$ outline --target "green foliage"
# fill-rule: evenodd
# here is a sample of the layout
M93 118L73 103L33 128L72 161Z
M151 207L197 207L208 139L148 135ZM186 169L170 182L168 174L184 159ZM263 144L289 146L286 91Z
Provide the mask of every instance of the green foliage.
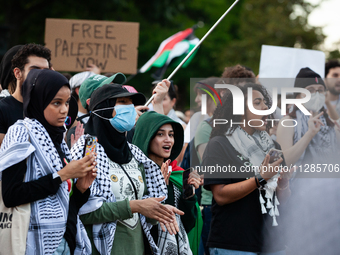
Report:
M43 44L44 40L45 18L62 18L140 22L140 29L138 67L142 66L156 51L160 43L166 38L179 31L192 26L200 21L204 22L204 27L196 29L196 37L201 38L230 6L234 0L198 0L194 1L184 0L115 0L93 1L86 0L80 1L33 0L27 1L20 0L16 1L5 1L1 8L7 12L0 14L0 24L10 26L11 30L9 46L32 42ZM314 49L323 41L324 37L319 28L307 26L307 18L313 6L301 0L241 0L204 42L199 49L195 57L187 68L179 70L173 79L178 86L181 97L179 108L188 107L189 100L183 100L189 97L189 86L190 78L199 77L220 76L226 66L230 66L238 63L251 67L256 74L258 71L261 46L263 44ZM135 86L137 90L150 95L153 69L145 74L139 74L130 81L130 85ZM166 77L172 72L174 68L169 68L164 77ZM299 16L293 14L297 9L301 15Z

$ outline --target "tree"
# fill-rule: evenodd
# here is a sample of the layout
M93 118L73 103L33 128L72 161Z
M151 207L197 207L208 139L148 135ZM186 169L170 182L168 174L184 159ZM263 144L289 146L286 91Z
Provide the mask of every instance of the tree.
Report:
M61 18L124 21L140 22L140 29L138 67L142 66L156 51L159 45L164 39L177 32L192 26L200 21L204 22L204 27L196 30L196 36L202 38L203 36L234 1L230 0L198 0L194 1L184 0L166 0L162 1L154 0L110 0L104 1L74 0L58 1L32 0L28 2L23 0L5 1L3 7L6 12L0 14L0 24L10 27L10 36L8 47L15 45L33 42L43 44L44 38L45 18ZM182 109L189 106L189 94L193 92L189 89L190 78L220 76L226 66L234 65L238 63L251 67L257 73L259 64L261 44L264 44L312 49L316 49L324 39L320 28L308 26L307 19L314 6L301 0L241 0L201 45L194 59L186 69L180 69L173 78L178 87L181 98L179 105ZM150 75L154 70L144 74L140 74L130 81L130 85L135 86L137 90L150 95L152 79ZM172 72L173 68L169 68L164 77L166 77ZM298 9L300 15L296 15Z

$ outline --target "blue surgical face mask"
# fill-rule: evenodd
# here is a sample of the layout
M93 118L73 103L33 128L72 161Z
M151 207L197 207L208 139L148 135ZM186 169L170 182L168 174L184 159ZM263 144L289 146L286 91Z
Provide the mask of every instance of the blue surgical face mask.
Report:
M102 109L98 109L94 111L90 112L90 113L94 114L103 119L108 120L113 127L118 131L122 133L126 131L130 131L133 127L135 125L135 121L137 114L133 104L128 104L130 105L118 105L114 107L111 107ZM116 113L115 117L111 118L106 118L96 113L97 111L110 110L115 108Z
M135 125L135 121L137 114L133 104L129 104L131 105L119 105L114 107L116 113L115 117L114 117L110 119L110 123L117 131L121 132L130 131L133 127Z

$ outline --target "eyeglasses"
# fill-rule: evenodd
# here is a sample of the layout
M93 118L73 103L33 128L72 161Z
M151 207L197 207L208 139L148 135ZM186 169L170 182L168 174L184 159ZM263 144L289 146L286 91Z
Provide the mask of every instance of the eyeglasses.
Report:
M317 90L313 88L307 88L308 91L312 94L318 92L320 94L324 94L325 93L325 89L321 89Z

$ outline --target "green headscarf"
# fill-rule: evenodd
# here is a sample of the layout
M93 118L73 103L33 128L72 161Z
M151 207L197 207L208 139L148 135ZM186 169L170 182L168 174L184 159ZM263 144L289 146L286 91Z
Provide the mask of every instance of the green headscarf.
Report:
M155 136L159 128L166 124L171 124L174 131L174 144L169 158L172 160L176 159L180 153L182 149L184 140L184 132L181 124L164 115L158 113L153 111L149 111L142 114L139 118L136 125L132 143L138 147L143 151L146 156L149 156L149 150L148 150L150 143Z

